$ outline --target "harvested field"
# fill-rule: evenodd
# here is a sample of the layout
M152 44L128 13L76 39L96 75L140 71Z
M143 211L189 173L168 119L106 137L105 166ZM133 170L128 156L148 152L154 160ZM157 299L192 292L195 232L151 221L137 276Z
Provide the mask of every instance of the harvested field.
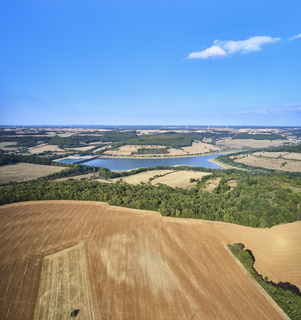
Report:
M48 145L39 146L30 148L27 150L32 154L36 154L41 153L45 151L60 152L64 152L64 150L55 145L50 145L46 144Z
M141 148L146 148L150 149L159 148L166 148L162 146L146 145L124 145L126 146L121 146L121 147L115 150L109 150L104 152L104 154L108 155L117 156L124 156L147 157L147 156L149 157L151 155L132 155L132 153L136 152Z
M221 150L221 148L217 146L211 144L200 142L193 142L192 146L186 147L181 148L186 152L190 154L201 154L211 152L215 152Z
M244 155L233 161L240 163L242 163L248 165L257 167L261 167L269 169L273 169L277 170L295 172L301 172L301 161L297 160L293 160L280 158L273 158L263 157L252 155Z
M235 149L248 148L265 148L275 146L280 146L287 142L287 140L265 140L245 139L230 139L228 140L222 140L217 142L217 145Z
M51 307L71 313L70 308L80 308L76 319L160 320L215 319L231 320L252 319L269 320L287 319L246 273L225 247L225 243L242 242L255 254L258 270L272 280L290 281L296 285L301 285L300 255L301 235L301 222L260 230L223 223L162 217L158 213L109 206L105 203L74 201L39 201L6 205L0 207L0 296L1 301L0 312L2 319L42 319L38 316L44 314L46 319L65 319L60 315L55 316Z
M300 160L301 160L301 153L296 153L290 152L292 153L289 153L283 156L283 158L289 159Z
M147 171L136 174L130 176L124 177L122 177L122 180L127 183L136 185L137 184L144 183L148 183L152 177L165 175L171 172L173 172L173 170L149 170L151 171ZM120 178L115 178L117 179L110 179L115 182L120 180Z
M34 179L54 173L58 172L67 168L62 167L58 167L54 166L42 165L27 163L16 163L18 164L2 166L0 168L0 184L4 184L6 183L18 181L26 181Z
M13 145L17 145L17 142L0 142L0 149L5 148L7 146Z
M179 156L184 156L205 154L206 153L219 151L222 148L207 143L199 142L194 142L191 146L187 147L183 147L179 149L173 148L168 148L168 154L159 154L155 156L161 157L172 156L170 157ZM125 145L127 146L122 146L116 150L109 150L103 153L107 155L118 156L144 157L153 157L155 154L132 154L138 151L139 148L147 148L149 149L154 148L158 149L159 148L165 148L164 146L148 145Z
M213 223L214 229L219 232L226 243L231 243L240 242L253 252L256 260L254 266L258 273L264 277L267 276L271 280L275 282L285 282L287 281L301 288L301 250L301 222L297 222L264 229L260 228L253 228L216 222Z
M277 158L288 159L297 160L301 160L301 153L285 152L266 152L262 151L264 152L256 152L252 154L255 156L259 156L271 158Z
M77 312L74 310L79 310L79 318L83 318L87 320L93 320L91 295L89 286L88 277L85 246L82 242L79 244L67 249L58 252L45 257L43 261L39 287L39 292L35 310L34 320L70 319L71 312Z
M191 183L189 179L200 179L204 176L210 175L211 173L202 172L190 171L176 171L171 173L170 173L161 177L155 178L157 179L152 180L151 184L163 184L167 185L171 187L177 187L181 188L188 189L195 186L196 182Z

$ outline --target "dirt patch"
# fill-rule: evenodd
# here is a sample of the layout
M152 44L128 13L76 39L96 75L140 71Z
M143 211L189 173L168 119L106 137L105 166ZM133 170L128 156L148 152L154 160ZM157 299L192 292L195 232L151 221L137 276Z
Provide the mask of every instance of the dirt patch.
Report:
M67 168L61 167L51 166L26 163L16 163L18 164L2 166L0 168L0 184L8 183L11 181L13 182L26 181L34 179L64 170Z
M178 320L191 319L197 320L206 319L240 320L244 319L279 320L285 318L244 271L225 247L225 243L242 242L254 253L256 260L255 266L259 272L275 281L281 280L300 285L301 273L300 266L301 222L260 230L230 224L188 219L181 219L162 217L157 213L109 206L103 203L76 201L40 201L0 206L0 223L0 288L0 313L3 319L33 319L37 303L43 302L43 309L55 304L60 311L71 304L78 291L72 283L81 283L80 287L85 288L90 285L92 299L81 297L81 303L91 301L87 317L81 317L81 310L76 319L90 319L90 309L94 310L95 319L139 320L144 319ZM65 284L65 298L54 298L47 288L59 288L61 283ZM80 261L83 261L83 245L86 252L86 268ZM66 319L70 319L70 313L66 314ZM45 269L45 262L49 263Z
M210 173L205 172L183 171L177 171L170 173L161 177L155 178L151 183L155 185L158 184L163 184L167 185L171 187L177 187L187 189L191 188L195 186L196 186L196 182L190 182L190 179L200 179L205 176L212 174Z
M227 182L228 185L231 189L237 186L237 181L235 180L231 180Z
M202 189L202 191L209 192L211 192L217 187L221 180L221 178L213 178L215 179L211 179L207 181L206 182L205 186Z

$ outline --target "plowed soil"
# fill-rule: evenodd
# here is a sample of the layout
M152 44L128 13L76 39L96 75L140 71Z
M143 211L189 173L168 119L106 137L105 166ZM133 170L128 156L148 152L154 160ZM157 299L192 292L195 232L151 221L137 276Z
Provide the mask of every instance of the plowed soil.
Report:
M38 201L0 206L0 319L33 319L36 311L36 318L41 307L49 310L52 319L72 319L71 311L79 310L75 319L121 319L129 320L152 319L156 320L219 319L227 320L244 319L287 319L284 315L262 291L225 247L225 243L242 242L255 253L257 267L272 280L286 280L300 286L301 272L300 267L301 222L280 226L265 231L222 223L161 217L159 213L114 207L103 203L72 201ZM59 290L61 297L52 293Z

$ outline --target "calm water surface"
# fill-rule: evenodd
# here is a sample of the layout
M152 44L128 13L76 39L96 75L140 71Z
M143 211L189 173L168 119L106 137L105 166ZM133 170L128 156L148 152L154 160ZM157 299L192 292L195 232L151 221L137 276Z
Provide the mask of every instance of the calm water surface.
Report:
M138 159L116 158L100 158L85 162L81 163L89 166L102 167L107 168L111 170L115 170L120 171L130 170L138 168L150 167L159 166L166 166L187 165L195 167L202 167L214 169L223 169L222 167L208 160L213 159L220 155L224 155L226 153L219 153L221 154L208 155L204 156L192 157L174 158L158 159Z

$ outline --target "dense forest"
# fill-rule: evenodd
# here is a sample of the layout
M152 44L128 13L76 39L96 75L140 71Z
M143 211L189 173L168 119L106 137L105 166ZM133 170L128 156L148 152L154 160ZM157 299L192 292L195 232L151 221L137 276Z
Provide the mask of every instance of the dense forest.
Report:
M255 174L247 172L239 172L232 170L214 172L200 180L195 188L188 190L173 188L163 185L155 186L147 184L143 185L129 185L121 182L112 184L95 181L76 180L59 181L46 181L41 180L24 183L13 183L9 186L1 188L0 204L22 201L37 200L55 200L64 199L98 201L107 202L112 205L141 209L159 211L162 215L189 218L223 221L254 227L270 227L274 225L301 220L301 193L293 191L301 189L301 179L292 175L270 173L262 174ZM218 185L211 193L203 190L207 180L217 178L221 178ZM103 176L106 171L108 177L111 171L107 169L100 169L99 174ZM230 187L229 181L236 181L236 187Z
M253 134L245 133L241 133L234 136L233 135L233 139L246 139L263 140L276 140L280 139L287 140L287 139L285 136L273 133L269 134Z
M123 141L124 142L114 143L113 147L117 148L123 145L153 145L166 146L172 148L179 148L184 147L191 146L194 141L201 141L206 138L210 138L213 144L217 139L219 139L232 136L233 134L227 131L211 132L211 131L199 133L197 132L178 133L172 131L160 134L140 135L135 138Z

